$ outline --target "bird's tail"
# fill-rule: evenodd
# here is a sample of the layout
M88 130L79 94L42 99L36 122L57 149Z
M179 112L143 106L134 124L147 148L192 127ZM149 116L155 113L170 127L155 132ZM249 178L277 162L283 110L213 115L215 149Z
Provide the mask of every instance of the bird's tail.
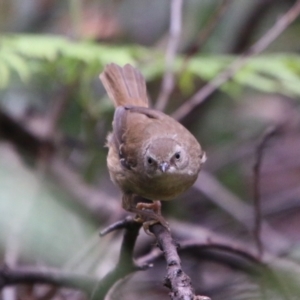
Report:
M113 102L115 107L119 106L123 106L130 105L137 106L148 107L148 100L145 80L142 74L135 68L129 64L126 64L123 68L113 63L106 65L104 71L100 74L100 78L107 92L109 97Z

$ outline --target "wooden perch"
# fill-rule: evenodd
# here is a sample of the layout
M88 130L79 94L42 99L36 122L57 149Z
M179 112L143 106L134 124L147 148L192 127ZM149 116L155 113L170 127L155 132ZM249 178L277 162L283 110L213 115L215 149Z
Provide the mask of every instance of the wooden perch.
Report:
M163 251L167 264L167 273L164 284L167 287L171 289L170 296L172 300L182 300L186 299L193 300L209 300L210 298L203 296L198 296L194 294L194 290L192 286L190 277L183 272L185 271L182 270L180 258L177 252L178 245L173 239L169 231L164 227L160 224L156 224L150 227L150 231L156 236L159 248Z

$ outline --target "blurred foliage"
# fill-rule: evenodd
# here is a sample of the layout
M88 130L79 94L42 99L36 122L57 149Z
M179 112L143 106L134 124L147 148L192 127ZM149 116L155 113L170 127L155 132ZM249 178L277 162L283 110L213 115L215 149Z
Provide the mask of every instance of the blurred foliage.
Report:
M44 74L53 77L56 81L66 84L81 81L82 93L87 91L91 81L101 70L105 64L112 62L122 65L127 63L136 64L141 61L140 68L145 77L150 81L161 77L164 71L163 64L163 54L157 50L136 45L108 45L85 41L74 41L62 37L42 35L7 35L0 38L0 88L7 88L14 73L18 75L20 80L26 85L32 77ZM300 57L293 54L267 54L251 58L245 67L237 73L231 81L223 86L223 90L231 94L235 94L242 91L244 87L250 87L258 91L269 93L278 93L291 97L300 95ZM179 72L178 79L183 93L189 93L196 88L191 85L196 77L208 82L236 58L232 56L216 55L198 55L191 58L183 68L183 58L178 57L175 66L175 71Z
M0 36L0 111L5 113L25 131L30 132L36 140L49 138L56 148L54 156L59 159L61 169L45 160L35 153L28 153L18 147L23 139L11 131L0 137L0 259L11 265L56 266L62 269L102 277L113 268L120 251L121 234L111 234L99 240L98 226L104 227L123 216L118 189L110 182L105 160L107 150L104 146L107 133L111 128L113 109L98 78L99 74L107 63L132 64L138 67L146 78L150 97L155 99L161 88L161 80L165 71L165 52L168 34L170 0L137 0L115 1L105 0L69 1L47 0L12 0L1 3L0 24L6 32ZM183 121L201 143L208 155L200 184L206 185L207 189L196 186L176 200L163 204L163 212L179 242L189 239L206 243L212 241L202 232L208 230L213 240L218 234L228 241L239 241L250 253L255 253L252 228L253 164L257 143L262 133L271 124L287 124L284 133L270 141L266 149L261 174L261 197L263 222L274 231L261 233L266 255L273 255L268 262L282 279L280 283L298 294L299 265L299 177L299 107L300 91L299 20L293 24L262 54L250 58L247 64L203 105L194 109ZM183 21L179 52L174 62L175 87L167 107L170 113L228 66L255 41L262 36L295 1L232 0L215 28L199 50L192 52L223 0L185 0L182 13ZM258 277L254 280L243 271L239 271L233 266L210 261L200 255L188 251L183 257L183 267L191 277L196 290L201 294L211 295L213 299L282 299L274 283L263 287L268 280ZM141 294L148 299L169 299L167 289L160 287L165 271L165 262L161 259L152 269L137 273L123 284L116 299L139 299ZM153 241L142 232L136 244L136 258L148 252ZM214 179L215 185L205 179L208 173ZM82 299L70 294L63 299ZM280 262L285 267L287 275L279 267ZM53 125L52 131L46 131L49 123ZM244 220L236 217L248 213ZM151 292L160 294L151 298ZM58 105L59 115L54 115Z
M21 251L24 259L30 260L35 259L43 261L53 265L60 266L67 263L66 258L71 253L75 254L82 244L86 244L96 229L96 224L76 206L68 200L68 196L56 187L47 177L30 169L24 168L21 161L9 152L10 148L2 146L0 150L1 155L0 162L0 207L1 216L0 221L0 251L2 246L7 245L14 251ZM81 224L78 228L78 220ZM9 245L12 240L13 245Z

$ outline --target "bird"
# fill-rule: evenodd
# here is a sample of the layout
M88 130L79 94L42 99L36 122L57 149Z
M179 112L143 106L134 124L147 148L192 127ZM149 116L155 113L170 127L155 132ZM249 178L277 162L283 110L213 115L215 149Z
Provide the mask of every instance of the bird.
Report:
M111 180L122 190L122 205L124 209L137 215L136 221L143 223L145 231L149 233L149 227L157 222L169 229L168 224L161 214L161 201L173 199L191 187L196 180L206 157L205 153L196 139L183 125L163 112L150 108L148 98L145 79L138 69L129 64L122 67L114 63L107 64L99 77L109 97L113 102L115 109L112 126L112 132L107 135L107 145L108 149L107 164Z

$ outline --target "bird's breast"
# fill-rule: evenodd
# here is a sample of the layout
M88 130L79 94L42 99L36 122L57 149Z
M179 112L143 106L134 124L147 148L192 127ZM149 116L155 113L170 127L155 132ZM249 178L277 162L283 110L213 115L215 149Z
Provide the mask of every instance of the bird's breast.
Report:
M141 196L148 199L155 200L170 200L174 198L185 191L192 186L195 181L197 177L197 174L193 174L191 175L187 174L173 173L163 173L159 176L149 176L133 174L132 170L127 172L126 177L131 184L130 188L133 193Z

